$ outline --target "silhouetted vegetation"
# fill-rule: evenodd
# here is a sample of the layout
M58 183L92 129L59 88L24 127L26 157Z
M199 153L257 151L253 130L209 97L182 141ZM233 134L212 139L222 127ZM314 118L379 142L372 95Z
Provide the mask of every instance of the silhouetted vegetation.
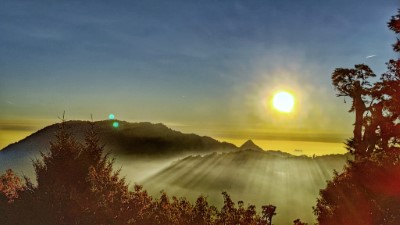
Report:
M354 111L356 115L354 127L354 137L347 142L347 147L355 156L355 160L350 162L343 173L336 173L334 179L328 182L327 188L321 191L314 211L318 218L318 222L322 225L345 224L359 225L378 224L400 224L400 112L400 59L387 62L388 71L380 76L380 81L372 83L367 79L375 76L371 69L365 65L356 65L354 69L336 69L332 76L333 84L339 92L338 96L349 96L353 101L350 111ZM400 9L397 15L392 17L388 25L395 33L400 33ZM400 42L398 39L393 48L395 52L400 52Z
M325 188L326 180L330 180L333 176L333 169L341 170L346 163L348 158L352 158L350 154L342 155L326 155L313 158L304 156L300 157L273 151L241 150L236 152L190 156L170 164L161 170L149 176L141 182L149 193L156 194L161 189L165 189L170 195L182 195L189 199L193 202L199 194L206 193L210 203L220 206L224 203L220 200L221 190L226 190L233 197L259 206L265 204L265 200L278 207L278 214L272 218L275 224L292 224L294 219L299 218L312 224L316 217L311 213L320 189Z
M306 223L301 222L301 220L299 219L297 219L293 221L294 225L309 225Z
M273 205L262 206L261 214L257 213L254 205L245 206L241 201L236 205L227 193L223 191L224 205L220 210L208 204L206 196L199 196L194 204L184 198L168 197L166 193L162 192L160 198L154 199L139 185L134 185L134 190L130 191L124 179L119 177L119 170L113 171L113 161L108 154L104 154L103 149L99 144L99 140L92 124L87 134L83 144L76 141L67 131L63 121L56 136L56 141L52 142L49 153L42 153L41 159L34 161L36 176L36 183L31 182L27 178L23 181L10 170L0 177L0 224L14 225L25 224L43 225L48 224L68 225L73 224L97 225L108 224L210 224L272 224L272 219L276 209Z
M166 225L181 224L212 225L271 225L273 217L276 213L276 207L272 205L264 205L258 213L254 205L246 205L240 200L236 205L227 192L221 192L224 202L221 210L211 205L205 196L201 196L193 203L184 198L170 197L162 191L159 198L153 198L139 185L135 185L131 191L124 178L120 177L120 171L112 169L114 161L99 143L99 139L92 122L83 142L78 141L66 130L64 120L60 125L55 141L51 142L49 151L41 154L41 158L33 162L37 182L31 182L28 177L20 178L11 170L0 176L0 224L15 225L31 224L36 225L76 225L81 224L90 225L161 224ZM350 111L355 113L353 137L347 141L347 148L354 156L354 161L349 161L343 173L335 172L334 177L320 193L314 212L320 225L336 225L343 224L362 225L377 224L396 225L400 224L400 58L387 63L388 71L381 76L379 81L372 83L369 79L376 76L367 65L360 64L351 69L339 68L332 73L333 84L338 92L338 96L344 96L353 99ZM387 26L396 33L400 33L400 9L397 15L392 17ZM219 145L219 143L194 137L189 142L196 142L195 146ZM156 146L169 146L165 141L158 142L157 138L143 141L148 146L148 142ZM249 150L226 154L241 154L240 163L249 151L261 155L258 150ZM400 40L393 45L394 52L400 52ZM307 225L297 218L293 225ZM304 157L303 161L310 160L318 161L318 157L310 159ZM184 160L189 161L194 159L188 157ZM182 143L184 147L192 144ZM179 139L172 139L180 143Z

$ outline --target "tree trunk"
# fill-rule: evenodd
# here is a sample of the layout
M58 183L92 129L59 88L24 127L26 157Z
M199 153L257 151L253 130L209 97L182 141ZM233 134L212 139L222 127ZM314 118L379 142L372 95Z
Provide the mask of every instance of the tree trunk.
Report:
M362 134L363 120L363 116L366 109L364 103L362 99L362 88L359 82L356 82L354 86L354 93L353 93L355 116L355 121L353 133L354 135L355 157L356 160L363 156L365 153L365 148L362 143L363 141Z

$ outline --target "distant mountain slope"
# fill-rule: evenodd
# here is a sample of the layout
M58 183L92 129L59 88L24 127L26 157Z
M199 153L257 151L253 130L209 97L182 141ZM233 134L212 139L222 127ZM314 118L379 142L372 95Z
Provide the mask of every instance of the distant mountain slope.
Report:
M252 140L249 140L247 141L239 147L240 149L245 150L252 150L263 151L263 149L255 144Z
M118 121L120 127L114 128L111 124L115 121L108 120L95 122L95 127L98 132L101 143L105 145L105 149L112 152L115 155L127 155L157 157L180 156L186 156L194 153L199 154L217 151L229 151L238 149L235 145L224 142L220 142L209 137L204 137L193 134L185 134L171 129L162 124L154 124L145 122L139 123L131 123L123 121ZM38 156L40 151L46 152L49 148L49 142L55 139L55 134L57 131L59 124L54 124L38 131L24 139L16 143L10 145L0 151L0 171L9 168L20 168L27 165L30 166L32 159ZM89 127L88 121L67 121L66 126L69 132L80 141L84 141L85 132Z
M256 204L259 208L263 204L272 204L277 206L277 214L274 224L292 224L293 219L300 218L313 224L312 206L314 206L319 192L325 185L325 181L332 177L334 169L340 171L350 155L333 155L316 157L296 156L275 151L240 150L233 152L219 154L215 153L203 156L190 156L174 163L168 167L143 181L144 186L152 194L156 194L161 190L165 190L168 194L188 197L192 199L201 194L206 195L211 202L218 205L222 205L221 191L228 191L235 201L242 200L246 203Z

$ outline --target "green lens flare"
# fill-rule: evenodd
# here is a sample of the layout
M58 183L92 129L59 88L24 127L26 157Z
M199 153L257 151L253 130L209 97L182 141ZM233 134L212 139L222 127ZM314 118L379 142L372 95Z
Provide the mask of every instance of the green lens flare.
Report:
M119 127L119 123L117 122L113 122L113 124L112 124L114 128L118 128Z
M111 119L109 120L115 119L115 115L113 114L109 114L108 118Z

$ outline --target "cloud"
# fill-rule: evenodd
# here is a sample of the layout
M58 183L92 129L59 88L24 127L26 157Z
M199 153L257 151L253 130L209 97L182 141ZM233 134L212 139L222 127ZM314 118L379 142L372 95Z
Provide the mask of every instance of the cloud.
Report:
M1 124L0 126L0 130L15 131L31 131L36 129L36 126L28 125L16 124L12 125L14 124L5 124L7 125Z
M1 130L6 131L34 131L39 129L44 126L39 121L23 120L0 120L0 132Z
M370 56L366 56L366 59L372 58L377 56L375 55L368 55Z
M240 139L246 137L251 139L262 140L268 140L291 141L318 142L333 143L343 143L350 135L349 133L341 132L324 132L320 131L310 132L303 131L293 132L278 132L259 130L242 130L240 131L226 131L214 132L213 136L222 138L235 139Z

